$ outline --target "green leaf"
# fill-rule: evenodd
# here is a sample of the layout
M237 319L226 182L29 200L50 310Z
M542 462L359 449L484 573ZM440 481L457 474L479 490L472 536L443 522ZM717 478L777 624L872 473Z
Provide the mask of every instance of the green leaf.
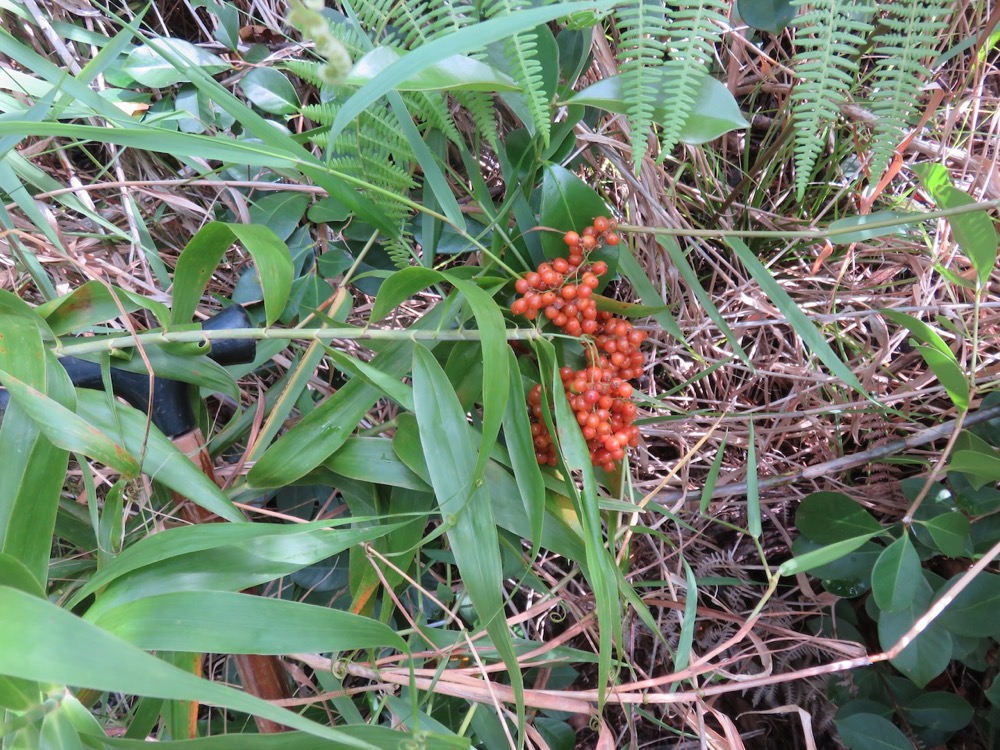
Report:
M396 91L433 91L466 90L493 92L520 90L509 76L484 63L469 57L455 54L418 71L395 86ZM364 55L355 65L344 81L343 85L360 86L367 84L407 54L388 47L377 47Z
M558 165L548 165L544 168L541 192L541 204L539 220L543 228L559 230L557 232L545 231L541 233L541 244L546 258L565 257L568 251L561 235L570 230L580 231L598 216L610 217L612 213L603 199L588 185L570 171ZM616 273L620 251L616 247L606 246L591 253L591 258L596 261L601 260L608 264L608 279Z
M352 437L335 453L322 464L332 472L348 478L371 483L405 488L420 491L429 491L430 487L398 458L393 449L393 441L387 438L365 437Z
M990 483L1000 481L1000 456L995 453L987 453L977 450L957 450L951 457L948 467L948 472L959 472L965 474L973 488L977 490Z
M585 2L565 2L558 5L520 10L442 35L426 43L391 65L362 87L344 104L331 127L331 139L335 137L362 112L381 97L426 68L454 55L485 49L489 44L549 22L563 16L577 12L609 9L614 6L613 0L589 0Z
M848 244L858 242L863 242L889 235L902 233L918 214L886 210L864 215L851 216L831 222L826 229L832 230L829 236L830 241L834 244ZM869 224L881 222L892 219L899 219L899 223L888 226L869 228L864 228ZM856 231L845 231L856 227Z
M835 723L842 743L850 750L913 750L913 746L902 732L889 720L875 714L867 713L857 713L843 719L836 719Z
M302 193L289 191L268 194L256 199L250 207L249 216L251 223L263 225L271 229L282 242L286 242L299 225L305 213L310 200L309 196Z
M882 313L888 318L907 329L921 343L916 346L922 357L948 393L956 407L964 411L968 409L969 401L969 383L961 369L954 354L937 331L925 323L911 316L885 308Z
M331 521L289 526L270 524L207 524L171 529L146 538L128 548L91 578L74 598L75 603L92 592L100 592L95 603L87 612L87 618L93 620L108 610L126 602L149 596L180 591L238 591L288 575L339 553L351 547L383 536L403 524L387 524L361 528L331 529Z
M141 457L142 472L208 511L230 521L245 521L243 513L236 509L213 481L209 478L158 429L148 423L147 416L138 410L109 398L105 393L83 389L78 392L77 414L89 424L109 437L114 436L124 447L128 454Z
M855 550L863 546L874 534L848 538L796 556L782 563L778 568L779 575L786 576L794 575L827 565L841 559Z
M701 78L700 88L692 110L680 132L679 142L696 145L711 141L728 132L749 127L749 123L742 114L734 97L724 84L709 76ZM606 77L575 94L561 103L590 106L620 114L627 114L627 96L622 90L622 75ZM663 81L657 94L658 98L653 117L656 122L662 122L667 118L666 109L675 106L670 81Z
M93 688L97 690L158 697L175 700L192 700L261 716L291 727L353 747L370 750L373 746L262 700L217 683L200 679L168 664L78 618L49 602L10 588L0 587L0 610L5 614L0 620L0 641L5 645L0 651L0 674L43 682Z
M890 662L919 687L923 687L947 668L952 656L952 638L940 621L936 620L925 629ZM925 580L921 580L913 596L904 608L894 611L881 611L878 621L879 644L884 651L892 648L897 642L929 608L932 596L930 585Z
M861 537L868 538L881 532L882 528L878 521L855 501L844 494L824 491L811 494L803 500L796 512L795 521L797 527L802 534L814 542L822 544L829 544Z
M866 399L871 399L850 368L843 363L814 324L756 257L743 241L734 237L727 237L727 242L767 296L783 315L788 323L816 357L820 359L837 379L854 389Z
M7 388L15 402L31 417L53 445L71 452L81 453L110 467L132 479L139 474L139 464L127 450L73 412L34 388L0 369L0 382Z
M657 243L666 251L675 267L680 273L688 287L711 320L715 323L737 355L752 369L752 363L740 344L738 339L714 304L710 296L705 290L675 238L667 236L657 236ZM622 256L621 271L633 284L637 294L645 301L651 298L659 299L659 293L646 276L645 272L634 257L626 257ZM679 341L686 341L672 315L665 315L671 325L666 325L664 319L659 315L654 317L665 329Z
M56 335L64 335L71 332L76 333L89 326L119 317L123 311L132 312L139 308L122 290L113 287L115 297L106 285L96 280L91 280L76 288L69 294L53 300L38 308L37 313L43 317Z
M750 27L766 31L775 35L780 34L783 29L789 25L796 15L796 7L791 0L738 0L737 11L739 15Z
M294 87L283 74L274 68L261 67L253 69L240 80L239 85L242 91L249 101L260 109L270 114L287 115L297 112L300 107L300 102Z
M994 222L986 210L951 215L947 218L955 240L969 259L977 273L980 286L985 285L994 269L998 255L998 240ZM975 204L974 198L953 186L947 169L941 164L927 163L914 165L912 169L940 209L946 210Z
M279 317L285 305L291 288L293 267L287 245L268 226L210 222L200 229L185 247L178 259L175 271L173 304L171 323L186 323L191 320L208 282L228 248L236 241L241 242L256 262L264 293L264 303L268 325L272 325Z
M911 724L937 731L948 732L955 732L965 728L972 720L975 710L965 699L951 692L936 691L922 693L902 704L902 713Z
M221 58L181 39L165 38L137 48L130 52L121 69L140 84L154 88L162 88L181 82L192 80L189 73L185 68L189 66L203 69L207 73L211 75L230 70L231 66ZM176 67L153 48L153 43L180 58L185 67Z
M958 594L936 621L943 627L956 635L976 638L1000 636L1000 621L997 616L1000 606L1000 576L985 572L977 575L969 585ZM937 593L936 600L941 599L961 576L955 576Z
M958 558L969 556L972 551L971 547L970 532L971 526L968 518L960 512L954 511L941 514L925 521L919 521L929 532L939 550L949 557Z
M371 319L378 320L415 292L435 282L451 283L465 299L478 324L481 337L483 372L483 419L480 457L472 481L480 482L490 450L499 433L505 404L508 397L508 383L506 327L498 306L491 296L474 283L460 278L456 274L415 267L410 267L397 272L384 282L372 310Z
M904 313L889 309L882 309L882 314L894 322L906 328L919 342L931 346L943 356L949 358L957 365L957 358L937 331L922 321Z
M908 535L904 534L881 553L872 570L872 592L876 603L882 611L896 611L905 608L916 594L917 589L923 581L922 570L919 557Z
M614 638L613 629L619 627L620 601L617 571L604 541L596 478L587 445L565 393L559 373L552 344L544 339L533 342L542 373L543 401L550 398L554 407L554 417L559 455L564 467L565 487L584 530L586 574L594 594L599 628L598 673L599 696L598 707L602 705L604 688L609 682ZM582 493L578 488L575 477L582 478Z
M529 523L533 545L532 553L529 557L533 559L541 542L545 508L545 490L544 483L536 456L526 405L527 401L521 374L513 350L508 348L509 386L510 390L503 422L503 429L514 475Z
M6 406L0 426L0 454L3 458L3 469L0 473L0 551L20 561L43 587L46 583L56 514L68 464L68 452L57 447L44 435L40 426L16 400ZM0 367L25 383L30 383L61 404L72 405L74 392L65 371L45 347L44 340L54 337L44 322L25 302L9 292L0 289Z
M405 652L407 648L405 641L386 625L368 618L342 611L290 601L219 591L184 591L157 595L132 601L103 612L93 624L145 650L253 654L275 654L350 651L357 649L390 647Z
M450 526L447 536L465 587L482 625L490 635L499 654L506 665L517 700L519 715L523 712L522 677L504 615L502 593L503 576L499 550L499 542L487 483L473 480L477 466L483 463L477 457L467 418L443 370L427 349L417 344L414 350L413 374L414 396L419 434L432 485L445 522ZM508 390L504 382L504 396Z

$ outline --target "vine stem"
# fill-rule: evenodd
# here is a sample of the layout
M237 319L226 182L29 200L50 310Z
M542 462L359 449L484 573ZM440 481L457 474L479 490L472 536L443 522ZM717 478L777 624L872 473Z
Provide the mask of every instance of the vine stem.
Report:
M299 340L324 342L334 340L430 341L481 341L481 332L477 330L425 330L340 327L335 328L280 329L268 328L226 329L209 331L193 330L166 332L161 331L82 340L74 339L74 343L64 344L55 347L55 353L59 356L76 356L148 345L176 343L193 343L200 344L217 340ZM506 330L505 337L508 341L515 340L529 341L541 338L542 334L537 328Z

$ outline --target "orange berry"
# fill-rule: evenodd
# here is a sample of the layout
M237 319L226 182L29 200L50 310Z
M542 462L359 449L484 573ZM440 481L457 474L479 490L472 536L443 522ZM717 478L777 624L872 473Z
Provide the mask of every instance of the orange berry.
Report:
M570 247L574 247L580 244L580 235L574 231L570 231L565 233L563 239L565 244Z
M610 246L617 246L620 242L620 236L614 232L609 231L605 233L604 238L605 243Z
M602 234L610 228L610 223L609 219L603 216L594 217L593 224L594 228L597 233Z

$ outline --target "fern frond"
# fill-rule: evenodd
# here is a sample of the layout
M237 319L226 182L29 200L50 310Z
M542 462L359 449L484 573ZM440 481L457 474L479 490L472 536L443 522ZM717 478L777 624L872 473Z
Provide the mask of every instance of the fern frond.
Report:
M402 225L409 216L411 210L392 196L407 196L417 185L408 170L414 156L392 112L383 107L374 106L362 113L331 142L326 132L317 133L312 139L313 143L327 151L330 164L346 174L368 182L371 188L361 190L390 217L394 224ZM336 101L302 107L302 115L321 125L330 125L334 120L343 103Z
M662 122L660 160L664 159L678 143L682 129L696 102L702 80L708 73L715 49L715 45L721 42L723 29L728 23L727 15L729 3L725 0L672 0L668 5L669 21L667 29L670 58L665 67L664 73L668 82L671 96L670 106L665 108L665 116Z
M537 58L538 36L535 31L526 31L507 38L504 42L504 51L511 68L508 72L519 87L526 104L527 111L533 121L527 124L529 129L540 135L544 144L548 146L551 127L551 117L549 97L542 74L542 66ZM487 13L490 18L507 15L532 4L526 0L495 0L489 4Z
M495 152L499 150L498 131L496 116L496 109L491 95L483 92L471 91L457 91L452 93L455 101L463 107L471 118L477 132L489 145Z
M448 109L447 99L441 94L431 91L403 92L403 99L409 112L419 112L421 120L431 127L439 130L452 142L458 144L463 142L460 134Z
M411 266L411 260L416 259L417 254L412 245L413 239L409 233L403 232L399 236L388 239L383 247L396 268L401 270Z
M838 116L840 106L846 99L855 81L859 65L860 48L865 44L865 35L871 28L870 19L874 9L871 0L793 0L793 5L806 10L797 21L796 42L798 50L793 62L794 70L800 80L791 94L795 140L796 183L798 196L802 199L824 142L823 137L828 127Z
M923 61L933 54L940 41L936 33L945 26L944 16L955 7L945 0L908 0L887 5L888 14L882 20L885 29L876 36L874 54L883 58L872 74L872 111L877 118L872 137L869 173L873 184L879 180L892 158L905 130L913 126L918 108L918 96L922 83L930 74Z
M662 92L665 78L664 59L667 50L668 22L662 0L632 0L629 4L617 10L617 19L620 36L618 58L622 90L626 96L627 117L630 131L634 170L637 175L648 147L647 138L652 125L655 107Z
M475 21L475 13L469 4L460 2L417 0L370 0L359 4L358 16L366 26L374 20L392 34L393 42L407 49L412 49L445 34L459 30Z

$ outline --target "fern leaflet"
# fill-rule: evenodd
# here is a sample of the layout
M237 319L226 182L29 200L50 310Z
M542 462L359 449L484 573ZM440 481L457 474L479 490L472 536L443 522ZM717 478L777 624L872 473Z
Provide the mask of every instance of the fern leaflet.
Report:
M622 91L627 92L627 117L630 130L634 171L637 175L648 147L648 134L653 123L654 110L662 93L664 79L664 58L667 48L666 40L668 33L667 17L661 0L634 0L616 12L620 33L618 59L621 76Z
M533 131L541 136L543 143L547 146L549 142L551 126L550 95L546 88L542 73L542 66L537 58L538 36L535 31L527 31L508 37L504 42L504 52L511 69L509 73L521 89L521 94L524 98L527 112L533 122L525 124ZM496 0L488 4L487 15L493 17L508 15L532 4L526 0Z
M884 58L875 69L871 108L877 118L872 138L869 172L873 183L878 181L887 167L902 136L902 131L913 126L918 105L918 94L923 80L930 75L922 60L932 55L939 41L936 33L946 25L941 19L954 5L943 0L907 0L886 5L889 12L882 22L885 29L876 36L874 54Z
M665 108L665 116L662 124L660 161L666 157L678 142L684 125L694 107L699 91L702 78L708 74L708 69L713 57L715 44L721 41L723 28L728 24L727 14L729 3L724 0L673 0L668 4L669 21L667 29L669 41L670 58L663 70L670 87L666 90L672 94L671 105Z
M800 48L793 61L796 74L801 79L791 94L794 111L796 185L798 197L802 199L823 144L823 135L829 125L837 118L840 106L846 99L855 81L858 70L860 49L865 41L864 34L870 30L870 20L873 9L870 0L793 0L793 4L806 10L798 20L795 44Z

